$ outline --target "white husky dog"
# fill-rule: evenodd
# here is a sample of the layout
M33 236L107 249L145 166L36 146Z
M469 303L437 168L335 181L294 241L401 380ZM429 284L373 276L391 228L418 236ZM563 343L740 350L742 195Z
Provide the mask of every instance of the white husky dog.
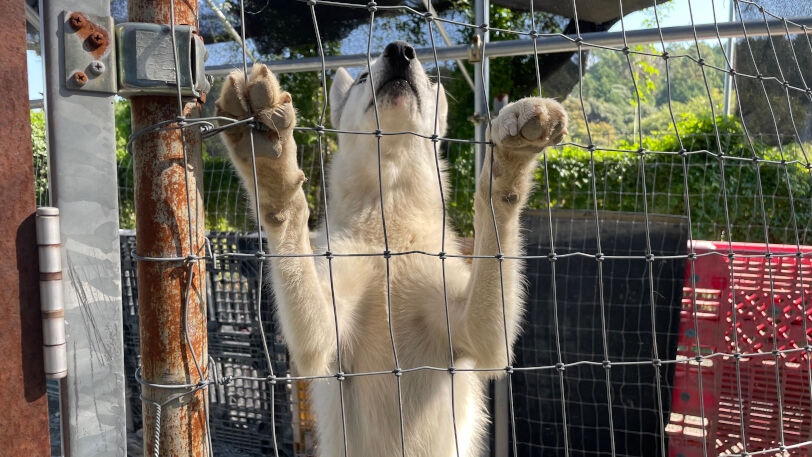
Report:
M460 257L447 257L444 268L440 256L419 254L392 255L387 270L382 212L383 207L389 251L393 254L411 251L458 254L456 235L448 227L443 234L443 208L449 186L442 157L438 176L433 141L414 135L384 135L380 140L380 176L375 135L340 134L338 151L332 160L327 187L330 246L333 258L308 254L326 254L326 238L323 229L314 251L309 237L307 204L293 136L295 114L290 93L282 91L274 75L263 65L255 65L247 82L239 70L229 76L216 103L218 114L243 120L252 113L265 128L249 130L244 125L228 129L222 135L254 209L256 203L249 134L254 137L260 218L268 237L268 252L299 257L272 257L270 270L283 334L300 375L336 377L311 383L312 405L316 413L319 450L322 457L343 456L345 445L351 457L443 457L479 455L487 419L484 408L486 380L505 373L523 312L522 267L520 261L495 257L522 255L518 217L532 185L531 173L543 148L558 143L566 133L567 114L555 100L528 97L505 107L492 122L493 160L488 152L475 198L475 241L473 255L493 258L476 258L470 266ZM446 133L447 101L441 86L431 83L410 44L400 41L389 44L375 63L355 80L343 69L338 70L329 94L332 124L340 130L370 132L377 130L373 85L382 132L411 131L429 137ZM498 230L498 244L489 197L491 172L493 209ZM390 325L401 371L397 371L390 336ZM401 379L402 412L401 416L396 377ZM343 376L343 419L338 376ZM387 276L391 287L391 305L387 296ZM372 254L345 258L338 254ZM371 372L384 374L351 376Z

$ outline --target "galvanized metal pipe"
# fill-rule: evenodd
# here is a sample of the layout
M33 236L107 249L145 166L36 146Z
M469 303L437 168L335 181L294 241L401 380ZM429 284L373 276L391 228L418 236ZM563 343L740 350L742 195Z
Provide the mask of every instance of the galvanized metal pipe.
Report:
M170 386L195 384L207 378L207 351L205 297L205 263L199 259L187 262L169 261L138 261L138 274L142 390L144 400L144 455L151 455L156 446L159 455L193 457L206 455L206 390L189 393L191 388ZM197 128L162 131L140 135L133 146L136 213L137 254L144 257L171 258L204 255L203 176L200 133ZM200 105L195 101L183 101L181 114L177 97L157 96L132 96L131 101L133 132L164 121L176 119L181 115L188 119L200 117ZM128 5L129 21L171 24L173 3L175 24L195 25L198 11L197 1L129 0ZM203 379L198 374L195 358L201 368ZM164 405L158 410L155 403Z
M486 55L490 58L533 54L533 43L529 38L488 43ZM321 58L316 57L262 62L276 73L288 73L314 71L321 71ZM577 44L573 41L576 37L571 35L567 38L557 36L537 38L538 54L545 54L577 51ZM594 32L580 34L584 42L584 49L589 49L589 45L612 47L623 47L623 32ZM350 55L326 56L326 69L335 69L339 67L361 67L366 65L366 53ZM660 42L660 32L654 28L626 32L628 46ZM662 29L664 42L694 41L694 28L690 26L667 27ZM467 60L469 53L469 45L437 47L437 56L440 61ZM718 24L719 38L743 37L742 25L738 22ZM745 21L747 33L749 37L766 36L768 32L763 20ZM696 25L696 35L699 40L717 39L716 25L712 24ZM234 69L235 65L208 66L207 73L215 77L225 77ZM769 35L782 35L786 33L782 22L778 20L769 20ZM423 62L432 62L434 58L433 50L429 48L419 48L416 53ZM791 21L812 28L812 17L790 18ZM804 33L801 28L790 25L790 33Z
M34 174L31 147L30 113L28 109L25 18L24 3L18 0L0 0L0 8L7 22L0 29L0 84L3 89L3 114L0 118L0 206L0 255L4 261L0 273L0 383L0 404L3 410L0 420L0 456L39 456L50 455L47 399L41 347L42 342L36 264L37 251L33 216L35 209Z
M65 44L75 31L69 22L70 12L81 12L89 22L92 16L110 17L110 0L40 0L42 55L45 68L45 92L51 205L59 208L63 268L65 273L63 288L69 373L60 383L63 456L68 457L123 456L126 452L126 417L122 412L125 396L120 257L118 227L117 163L115 153L114 94L77 90L66 77L68 61ZM99 55L108 55L113 50L109 43L91 51ZM108 32L109 21L88 24Z
M58 208L50 207L41 207L37 209L36 224L39 266L40 304L42 315L44 364L46 378L59 379L66 377L67 373L66 337L65 328L62 275L61 241Z
M481 58L474 66L474 72L475 88L474 115L477 120L475 126L475 140L479 142L476 146L475 153L475 186L479 188L479 177L482 169L487 147L486 142L490 114L488 105L489 89L489 59ZM475 20L477 24L489 24L489 0L476 0L474 5L475 11ZM483 31L479 30L476 36L485 48L485 54L490 55L492 48L489 39L490 35L488 30ZM468 51L466 47L466 58Z

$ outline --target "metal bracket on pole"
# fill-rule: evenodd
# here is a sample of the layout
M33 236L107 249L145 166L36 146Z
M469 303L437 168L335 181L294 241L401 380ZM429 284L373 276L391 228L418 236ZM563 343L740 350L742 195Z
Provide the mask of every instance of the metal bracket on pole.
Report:
M97 92L116 94L116 65L112 34L114 21L112 17L91 14L80 12L71 12L67 11L62 13L68 25L62 28L64 57L65 61L64 72L66 87L71 90Z
M176 81L180 81L182 96L205 100L205 96L211 87L211 79L205 75L205 62L209 55L202 40L191 25L176 25L173 39L170 26L148 23L124 23L114 28L113 17L66 10L63 14L65 26L62 30L65 61L64 74L67 90L97 92L128 97L135 95L177 95ZM176 54L179 62L180 73L176 79L174 60Z
M177 95L176 80L180 83L182 96L204 99L212 84L205 74L205 62L208 57L208 53L202 40L191 25L175 25L174 43L179 64L179 75L175 75L173 44L170 25L143 23L125 23L116 27L116 41L119 58L119 95L126 98L135 95Z

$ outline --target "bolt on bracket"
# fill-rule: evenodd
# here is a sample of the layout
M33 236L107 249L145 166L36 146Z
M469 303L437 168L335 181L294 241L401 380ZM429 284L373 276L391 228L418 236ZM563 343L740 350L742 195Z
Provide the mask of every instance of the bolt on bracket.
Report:
M114 24L113 18L109 16L101 16L79 12L63 11L62 15L63 25L62 29L63 39L65 85L68 90L98 92L110 94L115 94L117 89L115 52L112 33Z
M119 96L126 97L137 95L177 95L177 83L180 87L182 96L202 99L212 86L205 74L205 62L208 57L208 52L194 27L186 25L176 25L174 36L174 53L171 27L167 25L144 23L124 23L117 26L115 32L118 61ZM175 70L175 53L179 64L179 75Z

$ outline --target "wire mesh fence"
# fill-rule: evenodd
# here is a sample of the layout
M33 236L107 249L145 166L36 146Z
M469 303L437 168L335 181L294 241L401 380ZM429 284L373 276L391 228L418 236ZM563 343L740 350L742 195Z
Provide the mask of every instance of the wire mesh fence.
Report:
M203 446L219 438L256 448L276 456L312 452L311 417L302 380L334 388L340 415L316 418L320 427L329 427L342 438L343 449L319 449L322 455L351 455L359 435L356 404L363 380L390 377L397 433L385 448L397 455L438 455L407 448L420 440L404 416L419 398L408 398L410 378L438 374L448 386L448 437L430 445L450 449L452 455L474 455L457 429L455 391L464 377L498 373L507 378L506 424L510 455L680 455L709 455L808 454L810 445L812 366L805 270L812 200L810 163L802 129L796 125L800 103L812 99L808 68L800 64L812 50L807 28L745 0L735 2L752 66L734 66L725 54L724 66L709 65L695 39L695 55L669 55L663 40L652 51L591 45L576 26L575 35L538 33L533 15L529 30L496 30L485 24L466 24L407 7L308 0L318 38L317 8L363 8L368 10L370 44L377 12L391 8L422 19L430 40L436 23L449 23L479 34L490 31L537 40L558 36L577 45L577 111L569 115L583 124L583 136L549 149L533 172L536 189L529 199L528 231L532 236L526 254L503 251L498 235L507 233L494 211L493 174L482 180L497 252L453 252L444 239L439 250L392 251L385 221L396 218L382 206L388 189L380 179L376 189L384 250L367 252L332 251L328 204L338 198L327 185L329 137L374 137L372 157L381 173L383 136L411 136L432 146L441 193L444 180L441 155L454 158L448 168L451 190L440 212L443 227L452 226L465 236L483 236L474 232L474 140L441 137L435 124L433 132L382 131L375 98L376 130L351 131L325 127L326 100L319 119L298 130L316 140L297 149L311 219L308 228L322 227L326 244L296 252L264 251L261 229L248 214L262 214L260 192L246 196L226 159L211 160L205 176L207 219L210 229L252 232L254 236L211 233L211 253L193 260L210 262L210 355L206 379L189 378L209 395L212 426ZM373 371L357 371L341 362L342 346L339 335L340 285L333 283L334 261L355 256L375 258L386 275L379 306L391 315L392 297L400 293L389 279L394 258L423 256L443 273L439 291L448 342L448 364L401 366L391 321L387 332L394 358ZM505 348L511 348L504 279L512 261L524 260L531 285L523 335L504 364L456 366L445 274L448 260L455 258L482 264L492 262ZM330 278L326 298L336 342L329 373L302 377L290 368L278 329L268 315L270 295L262 290L264 268L282 259L321 263ZM654 58L663 60L672 130L656 138L638 129L626 144L609 144L593 131L583 89L586 67L581 50L597 48L624 56L636 98L636 125L643 125L635 59ZM676 59L692 60L706 85L710 134L682 133L671 100L670 64ZM738 97L740 85L755 84L763 98L737 101L740 132L729 132L729 120L717 115L707 76L715 71L730 76ZM742 8L756 8L768 28L768 17L780 20L787 32L781 44L793 59L781 62L773 36L765 39L773 52L757 57L747 37ZM241 127L264 130L251 112L246 119L173 119L134 134L134 138L171 128L202 129L207 135ZM755 131L747 110L751 104L767 105L774 122ZM126 158L120 173L124 225L132 187ZM712 260L722 261L711 288L698 273ZM131 284L132 268L124 268L125 284ZM321 87L326 95L327 71L322 71ZM488 43L482 43L482 59L488 59ZM316 44L322 61L326 54L319 39ZM486 142L493 161L494 142ZM253 142L249 157L257 163ZM710 249L700 239L717 242ZM759 59L774 58L766 67ZM571 4L577 25L577 4ZM658 27L657 2L652 2ZM374 54L368 46L370 67Z

